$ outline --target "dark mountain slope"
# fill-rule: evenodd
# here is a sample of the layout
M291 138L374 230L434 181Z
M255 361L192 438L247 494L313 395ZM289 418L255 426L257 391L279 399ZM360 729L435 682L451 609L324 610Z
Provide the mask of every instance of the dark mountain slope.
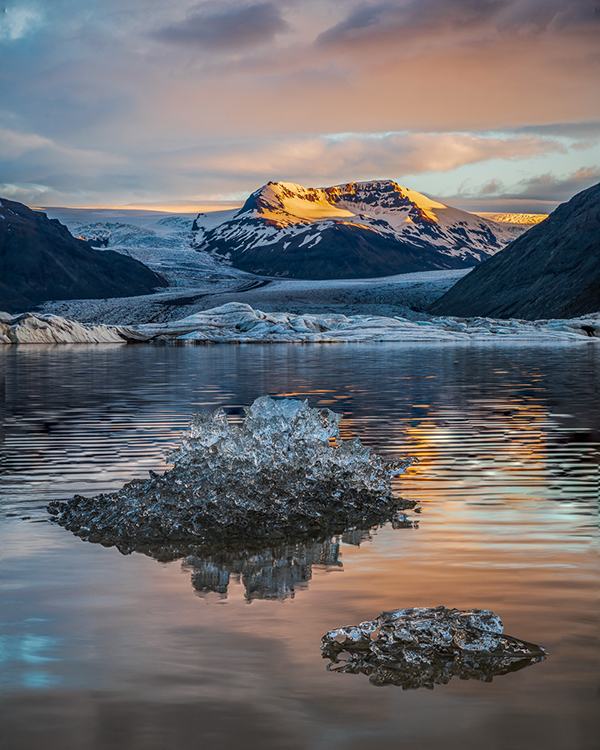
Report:
M569 202L562 204L543 222L535 226L494 256L477 267L434 303L428 311L434 314L466 317L481 316L488 317L533 319L575 317L600 310L600 183L574 196Z
M237 251L235 247L225 242L213 241L211 250L231 258L234 267L256 274L305 279L344 279L377 277L418 271L461 268L466 265L461 258L444 254L426 243L421 245L380 234L359 225L339 222L321 222L316 236L307 240L307 234L287 235L284 249L268 244L254 246L251 251ZM252 218L245 227L252 226Z
M166 281L137 260L113 251L94 250L87 242L73 237L65 226L56 220L50 220L44 213L32 210L18 202L0 199L0 309L11 312L25 310L45 300L90 299L131 296L150 293L157 287L166 286Z

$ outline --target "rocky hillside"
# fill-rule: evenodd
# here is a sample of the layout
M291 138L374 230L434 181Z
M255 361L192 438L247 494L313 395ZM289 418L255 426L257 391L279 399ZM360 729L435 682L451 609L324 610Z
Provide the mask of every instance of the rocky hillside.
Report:
M476 268L464 277L432 306L429 311L434 314L467 317L479 316L505 318L539 319L573 317L600 311L600 183L574 196L569 202L562 204L543 222L535 226L496 255Z
M65 226L58 221L49 219L45 213L33 210L18 202L0 199L0 309L11 312L25 310L45 300L92 299L148 294L158 287L166 286L165 280L138 261L117 252L96 250L83 240L74 238Z
M241 209L210 214L200 214L194 224L194 246L200 251L209 252L242 270L261 275L311 279L369 278L410 272L471 267L490 257L527 228L503 225L475 215L446 206L388 180L354 183L326 188L308 188L292 183L269 183L252 194Z

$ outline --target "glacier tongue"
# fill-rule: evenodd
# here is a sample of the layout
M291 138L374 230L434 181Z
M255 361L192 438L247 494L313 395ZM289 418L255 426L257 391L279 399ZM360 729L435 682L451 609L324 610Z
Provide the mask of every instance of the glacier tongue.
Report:
M129 550L146 545L179 542L262 540L321 535L354 526L363 528L394 518L398 510L408 505L391 492L391 478L404 472L415 460L409 457L389 462L374 454L357 439L341 440L339 432L340 415L326 409L311 409L306 402L290 399L274 400L264 395L247 408L243 425L230 424L222 408L212 413L200 412L195 416L181 446L170 455L175 467L161 475L152 473L148 480L133 480L117 492L89 498L77 496L66 502L51 502L48 509L55 521L90 541L114 544Z
M374 620L330 630L322 638L322 655L330 661L327 667L329 671L366 674L374 685L395 684L407 689L426 687L432 689L435 684L446 684L454 676L464 679L476 679L488 682L495 676L518 670L545 658L546 651L541 647L504 634L502 620L490 610L459 610L439 606L434 608L420 607L383 612Z

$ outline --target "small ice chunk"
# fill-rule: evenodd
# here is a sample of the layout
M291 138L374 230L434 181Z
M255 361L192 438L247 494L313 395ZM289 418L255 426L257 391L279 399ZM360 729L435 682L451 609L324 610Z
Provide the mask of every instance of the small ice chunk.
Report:
M546 649L503 634L503 626L499 617L489 610L472 609L464 611L439 606L434 608L415 608L384 611L372 622L330 630L322 637L322 655L329 660L328 669L333 672L366 673L373 684L395 684L407 689L423 687L433 688L434 684L445 684L453 677L490 681L495 676L520 669L545 658Z

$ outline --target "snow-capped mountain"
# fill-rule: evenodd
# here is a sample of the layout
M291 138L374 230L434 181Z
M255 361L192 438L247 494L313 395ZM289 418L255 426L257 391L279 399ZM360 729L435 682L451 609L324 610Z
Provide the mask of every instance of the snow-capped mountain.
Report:
M270 182L252 194L241 209L207 214L199 214L193 225L194 247L224 259L235 267L256 274L312 279L363 278L417 271L471 267L490 257L527 228L503 225L461 210L450 207L407 189L390 180L351 183L327 188L308 188L292 183Z

